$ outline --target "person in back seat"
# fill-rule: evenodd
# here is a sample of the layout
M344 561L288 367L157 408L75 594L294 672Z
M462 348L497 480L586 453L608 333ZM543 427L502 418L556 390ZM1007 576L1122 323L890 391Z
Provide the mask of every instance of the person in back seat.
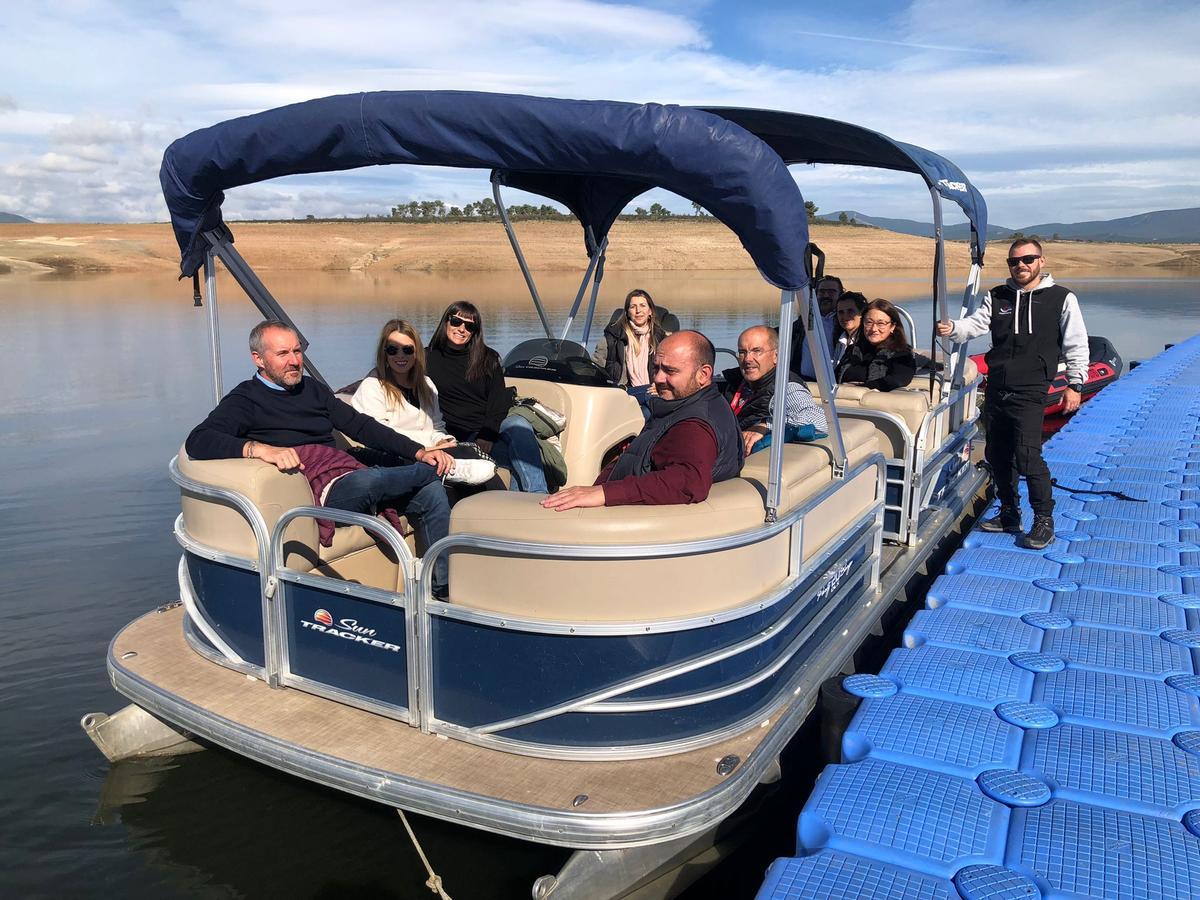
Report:
M867 298L859 292L847 291L839 299L836 306L836 321L834 331L834 338L831 355L835 368L849 348L857 339L861 333L862 317L868 303Z
M185 451L194 460L256 458L276 466L281 472L302 471L308 480L318 506L372 514L387 507L403 514L413 523L419 553L448 533L449 505L439 477L449 471L454 461L441 450L430 450L352 408L323 383L303 376L303 352L297 331L282 322L264 321L251 331L248 343L257 374L233 388L187 437ZM370 447L414 462L401 466L368 468L335 447L334 428ZM435 594L445 594L448 569L444 553L434 567L433 585Z
M832 275L825 275L818 281L815 296L821 318L820 323L825 333L826 345L831 353L836 320L836 306L845 289L840 278ZM807 382L816 380L814 363L809 353L805 335L805 316L800 313L793 322L791 369Z
M639 504L652 505L695 503L706 499L713 483L736 477L740 473L744 456L742 440L732 410L712 381L715 353L712 343L697 331L680 331L665 338L658 346L655 357L654 382L657 395L650 397L651 418L626 450L602 472L592 486L571 486L541 501L542 507L562 511L575 508Z
M604 329L593 355L594 362L603 369L613 383L626 389L640 404L644 416L649 417L648 397L653 390L651 366L657 345L670 332L663 327L655 304L649 293L641 289L634 289L627 294L623 309Z
M868 304L863 315L863 323L859 336L839 362L836 372L838 382L861 384L871 389L889 391L909 385L916 374L916 360L908 342L899 312L891 302L884 299L875 299Z
M779 339L774 329L764 326L753 326L742 332L738 340L738 367L723 371L726 396L736 417L742 436L745 454L749 455L770 430L773 410ZM785 401L786 425L797 428L809 425L822 432L827 426L824 411L794 372L789 372Z

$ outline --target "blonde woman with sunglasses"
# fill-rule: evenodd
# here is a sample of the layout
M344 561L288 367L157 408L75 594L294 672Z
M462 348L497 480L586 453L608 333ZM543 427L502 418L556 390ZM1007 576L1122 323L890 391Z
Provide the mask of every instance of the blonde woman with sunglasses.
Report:
M435 384L426 374L426 360L419 334L411 323L395 317L384 324L377 344L375 367L361 382L350 401L354 408L422 445L425 449L446 451L455 461L446 481L450 483L477 484L489 481L495 474L495 465L472 454L456 453L457 440L446 430Z

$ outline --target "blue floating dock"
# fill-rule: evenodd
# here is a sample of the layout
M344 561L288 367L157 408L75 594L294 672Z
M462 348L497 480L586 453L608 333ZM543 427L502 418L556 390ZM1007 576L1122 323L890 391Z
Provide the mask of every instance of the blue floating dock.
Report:
M1043 552L1020 549L1014 535L972 532L927 593L926 608L915 615L879 675L851 675L844 687L863 700L842 741L842 763L825 768L797 822L797 856L773 862L757 898L815 898L1008 900L1018 898L1200 898L1200 335L1156 357L1107 388L1046 445L1046 457L1057 480L1055 517L1058 540ZM1131 501L1086 492L1122 491Z

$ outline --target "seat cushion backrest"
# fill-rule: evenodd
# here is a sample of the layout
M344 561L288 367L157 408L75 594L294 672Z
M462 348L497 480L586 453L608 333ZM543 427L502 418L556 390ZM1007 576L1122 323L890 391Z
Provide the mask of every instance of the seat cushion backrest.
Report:
M605 453L611 448L639 433L643 425L643 418L636 400L622 389L607 387L586 387L525 378L507 378L507 384L516 389L518 396L533 397L566 415L567 424L560 438L568 472L568 485L590 485L599 474Z
M306 478L300 473L282 473L273 465L254 459L192 460L182 447L177 458L181 474L203 484L236 492L246 496L257 508L263 517L269 534L283 513L298 506L313 505L313 497ZM181 501L184 524L189 535L203 545L236 556L255 560L259 552L252 528L237 508L228 502L202 496L184 488ZM288 554L287 565L306 572L319 555L315 520L305 518L294 521L289 527L287 541L303 545L304 553Z

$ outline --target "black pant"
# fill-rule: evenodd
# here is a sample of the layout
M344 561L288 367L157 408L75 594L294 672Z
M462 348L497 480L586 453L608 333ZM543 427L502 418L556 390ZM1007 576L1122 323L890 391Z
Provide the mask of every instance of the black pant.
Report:
M991 468L997 495L1002 505L1017 508L1019 476L1025 476L1031 506L1035 516L1051 516L1054 508L1050 471L1042 456L1042 431L1048 387L1030 388L1013 391L988 387L985 400L987 434L985 456Z

